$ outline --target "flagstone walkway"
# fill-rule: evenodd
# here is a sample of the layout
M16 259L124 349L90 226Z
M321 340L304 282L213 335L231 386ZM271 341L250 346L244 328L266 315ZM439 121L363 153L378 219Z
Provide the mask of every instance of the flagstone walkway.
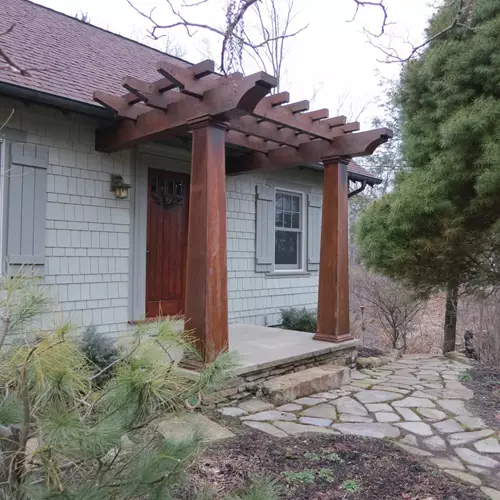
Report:
M473 392L460 382L460 373L467 370L468 366L441 356L406 356L398 361L377 369L351 372L351 384L332 391L312 395L275 408L269 403L256 399L245 402L238 407L228 407L220 409L221 413L241 419L243 424L274 436L281 437L309 432L353 435L389 439L408 452L428 459L445 472L471 484L481 487L482 491L493 500L500 500L500 452L499 433L487 427L485 423L466 409L464 401L473 398Z

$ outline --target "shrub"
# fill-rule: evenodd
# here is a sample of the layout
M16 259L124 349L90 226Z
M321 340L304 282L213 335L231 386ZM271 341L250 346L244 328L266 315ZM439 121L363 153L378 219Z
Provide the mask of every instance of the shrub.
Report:
M203 437L200 433L182 441L165 440L150 423L164 413L183 409L185 400L204 391L219 388L233 373L234 364L230 353L224 353L205 367L199 378L188 377L177 366L176 353L181 350L192 357L196 353L192 337L175 331L171 321L161 319L137 330L132 345L116 359L115 354L104 348L105 356L94 356L102 366L107 358L113 362L99 370L109 378L101 388L92 383L95 376L95 366L90 362L68 323L49 330L30 329L35 312L42 313L44 300L33 301L34 278L16 277L18 304L10 309L0 304L4 325L9 325L9 310L14 311L18 329L25 325L25 335L16 337L18 342L0 349L0 497L18 500L44 500L62 498L66 500L151 499L175 498L175 492L187 477L186 470L202 449ZM91 332L85 337L94 339L98 337ZM11 286L10 280L3 280L2 285ZM262 482L262 488L271 488L270 484ZM0 296L6 292L0 288Z
M116 362L119 360L120 354L118 349L113 341L97 331L96 326L90 325L85 330L82 336L80 346L87 359L94 367L93 374L93 380L96 385L101 386L114 374ZM104 372L103 370L108 367Z
M285 309L284 308L280 310L281 312L281 326L286 329L314 333L316 332L317 322L317 317L316 312L305 308L300 309L292 308Z

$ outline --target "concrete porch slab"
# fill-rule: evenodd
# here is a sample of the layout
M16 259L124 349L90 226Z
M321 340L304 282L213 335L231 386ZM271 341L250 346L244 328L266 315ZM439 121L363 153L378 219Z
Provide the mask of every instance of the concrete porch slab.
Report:
M355 348L359 342L355 339L339 343L332 343L314 340L312 333L294 331L253 325L239 324L229 324L229 349L239 352L241 359L241 366L237 371L237 375L243 375L248 373L298 361L305 359Z

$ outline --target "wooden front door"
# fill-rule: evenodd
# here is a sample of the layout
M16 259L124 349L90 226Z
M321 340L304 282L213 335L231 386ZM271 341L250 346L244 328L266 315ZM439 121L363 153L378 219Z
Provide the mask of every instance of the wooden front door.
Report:
M153 169L149 169L148 180L148 210L146 284L146 317L151 317L180 314L184 312L185 292L185 278L188 222L189 182L189 175Z

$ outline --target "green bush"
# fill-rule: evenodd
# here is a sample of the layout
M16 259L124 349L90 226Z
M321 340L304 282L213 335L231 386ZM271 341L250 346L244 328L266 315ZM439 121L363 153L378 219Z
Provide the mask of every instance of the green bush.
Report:
M305 308L300 309L292 308L287 308L289 309L281 308L281 326L286 329L314 333L316 332L317 322L317 317L316 312Z
M115 370L115 365L119 358L120 354L118 349L113 341L97 331L96 327L92 325L86 328L82 336L80 346L87 359L94 367L94 382L97 386L101 386L111 378ZM106 367L111 367L106 370L103 372Z

